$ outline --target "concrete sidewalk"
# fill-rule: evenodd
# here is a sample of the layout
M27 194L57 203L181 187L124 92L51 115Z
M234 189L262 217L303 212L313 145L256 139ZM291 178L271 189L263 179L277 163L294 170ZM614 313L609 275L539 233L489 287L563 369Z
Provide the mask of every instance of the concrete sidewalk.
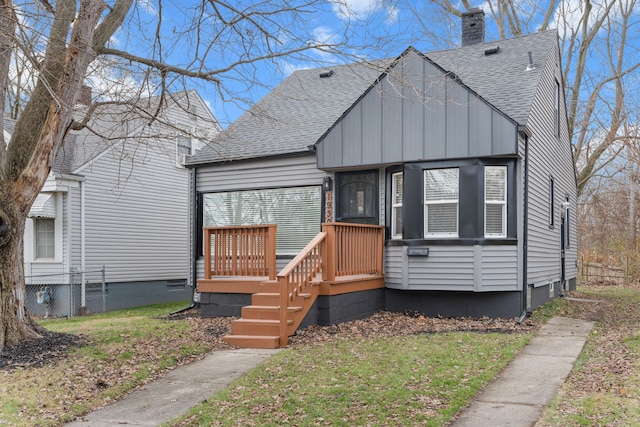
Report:
M66 425L99 427L116 426L157 426L167 421L184 414L190 409L221 390L238 377L264 361L279 350L240 349L240 350L217 351L211 353L201 360L175 369L166 376L131 393L114 403L101 409L86 415L79 420Z
M593 322L558 317L552 319L542 327L541 331L504 370L493 383L489 384L469 407L461 413L450 427L526 427L533 426L541 415L542 411L550 402L565 381L584 345L587 337L593 326Z
M534 425L544 408L554 396L567 377L583 347L587 337L593 326L592 322L563 318L552 318L542 329L507 367L450 426L455 427L522 427ZM279 350L240 349L213 352L200 361L173 370L165 377L125 396L120 400L102 409L91 413L68 425L73 427L86 426L98 427L119 426L157 426L169 420L184 414L192 407L223 389L232 381L273 355Z

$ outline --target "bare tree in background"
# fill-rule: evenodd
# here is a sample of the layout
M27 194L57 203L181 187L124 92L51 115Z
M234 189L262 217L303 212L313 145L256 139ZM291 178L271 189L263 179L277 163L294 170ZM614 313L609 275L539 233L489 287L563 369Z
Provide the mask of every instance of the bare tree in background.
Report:
M0 111L17 119L9 141L5 141L5 132L0 131L0 349L38 335L39 327L30 317L26 308L23 259L23 237L26 219L32 204L46 180L52 164L68 131L90 126L90 114L99 109L100 101L82 114L75 107L85 80L100 71L105 95L116 85L121 85L120 96L112 94L101 99L107 103L130 103L155 94L160 100L151 110L137 113L151 122L155 120L163 98L198 81L221 99L237 102L248 101L251 86L261 84L256 71L258 62L276 62L289 58L309 61L316 57L314 53L339 54L346 51L347 33L318 42L313 40L308 24L314 10L331 8L319 0L252 2L236 3L223 0L204 0L178 4L181 10L168 12L161 0L154 4L129 0L37 0L33 2L0 0ZM33 73L35 82L32 88L23 80L16 64L24 60ZM355 28L345 24L349 31ZM4 128L4 115L0 124Z
M532 0L517 2L502 0L490 0L482 4L487 14L496 24L496 38L501 39L557 28L560 39L568 114L569 131L573 142L579 196L583 193L590 179L600 173L611 173L607 168L624 146L626 124L637 119L628 113L637 106L629 106L628 93L640 90L634 76L640 66L640 57L635 37L630 33L640 20L635 11L637 0L603 0L597 3L590 0L576 2L566 0L541 2ZM436 7L439 14L445 11L454 22L450 21L446 25L453 28L462 13L475 7L467 0L457 3L446 0L435 0L429 7ZM435 37L443 31L431 21L426 21L423 27L430 37ZM430 19L429 13L420 13L426 20Z

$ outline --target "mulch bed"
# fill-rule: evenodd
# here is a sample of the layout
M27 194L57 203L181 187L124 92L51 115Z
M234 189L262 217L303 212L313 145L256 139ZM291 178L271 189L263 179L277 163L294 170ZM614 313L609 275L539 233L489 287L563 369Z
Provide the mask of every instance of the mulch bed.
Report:
M67 357L68 350L84 346L87 342L85 337L76 335L46 331L41 334L41 338L27 340L15 346L5 347L3 351L0 351L0 369L33 368L41 367L45 365Z

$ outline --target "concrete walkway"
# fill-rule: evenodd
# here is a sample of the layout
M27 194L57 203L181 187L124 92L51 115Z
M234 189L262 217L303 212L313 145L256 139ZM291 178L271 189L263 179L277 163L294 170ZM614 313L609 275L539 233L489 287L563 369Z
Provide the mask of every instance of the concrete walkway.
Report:
M157 426L176 417L183 415L190 409L224 388L235 379L264 361L279 350L239 349L241 350L214 351L199 361L175 369L166 376L131 393L114 403L83 417L67 426L77 426L105 427L112 426Z
M540 334L534 338L494 381L485 388L474 402L452 422L451 427L529 427L535 425L543 410L550 402L559 389L563 385L584 345L587 337L593 326L593 322L558 317L552 319L542 327Z
M552 318L542 329L507 367L450 426L455 427L529 427L535 424L542 411L565 381L584 345L586 338L593 326L593 322L563 318ZM242 349L213 352L200 361L173 370L165 377L125 396L120 400L104 408L91 413L68 425L73 427L86 426L98 427L119 426L156 426L186 413L189 409L223 389L231 382L268 358L279 350L264 350Z

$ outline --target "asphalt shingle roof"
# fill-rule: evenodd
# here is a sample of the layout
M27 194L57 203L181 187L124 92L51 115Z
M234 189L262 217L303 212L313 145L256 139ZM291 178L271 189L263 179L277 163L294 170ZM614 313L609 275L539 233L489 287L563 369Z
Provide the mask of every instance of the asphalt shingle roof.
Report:
M325 68L296 71L214 139L213 143L192 157L188 164L204 164L306 152L359 98L380 76L392 61L388 59L370 63L361 63ZM532 101L545 64L553 51L557 40L556 31L547 31L506 40L480 43L455 49L427 53L424 55L445 70L456 74L462 83L519 124L526 124ZM529 61L528 52L532 54L535 69L527 71ZM485 55L485 50L498 46L499 52L492 55ZM335 73L330 77L321 79L320 74L331 70Z

